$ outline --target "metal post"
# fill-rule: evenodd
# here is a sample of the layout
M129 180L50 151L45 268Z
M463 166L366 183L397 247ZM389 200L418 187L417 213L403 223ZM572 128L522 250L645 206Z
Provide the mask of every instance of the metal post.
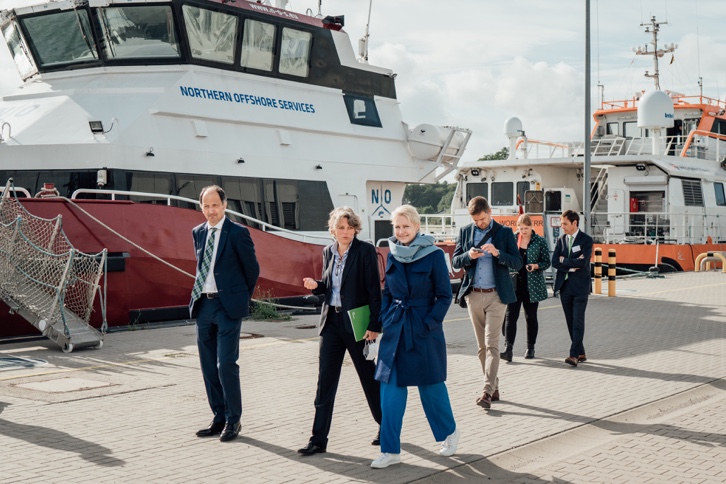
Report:
M586 21L585 76L585 94L584 149L583 188L583 212L584 222L581 226L587 234L591 234L593 232L591 228L591 191L590 187L591 147L591 69L590 34L590 0L586 0Z
M616 251L613 249L609 249L608 252L608 297L616 297Z
M595 294L602 294L602 249L598 247L594 249L595 260L594 267L595 288L594 291Z

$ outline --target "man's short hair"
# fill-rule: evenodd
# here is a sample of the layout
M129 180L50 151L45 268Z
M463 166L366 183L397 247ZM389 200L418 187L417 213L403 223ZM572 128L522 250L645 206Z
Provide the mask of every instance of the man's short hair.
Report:
M471 199L468 204L468 213L473 216L481 213L490 211L490 207L489 203L485 197L481 196L476 196Z
M199 198L200 205L202 205L202 201L203 197L208 190L216 190L219 196L222 203L226 202L226 194L224 190L220 186L216 185L212 185L202 188L200 193Z
M562 213L561 218L567 218L570 222L571 223L576 224L579 228L579 222L580 218L578 213L572 210L566 210L566 211Z

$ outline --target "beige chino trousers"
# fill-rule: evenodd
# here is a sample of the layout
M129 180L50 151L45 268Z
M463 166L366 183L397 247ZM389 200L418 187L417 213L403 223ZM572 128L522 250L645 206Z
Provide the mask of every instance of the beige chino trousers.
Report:
M477 340L478 348L478 355L484 376L485 385L483 390L491 396L499 388L498 373L500 358L499 341L506 311L507 305L501 302L496 291L485 293L471 291L466 297L469 314Z

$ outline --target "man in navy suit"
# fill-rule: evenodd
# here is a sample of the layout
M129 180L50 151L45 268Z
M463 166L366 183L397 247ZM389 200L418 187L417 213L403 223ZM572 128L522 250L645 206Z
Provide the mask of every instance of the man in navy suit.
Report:
M490 206L486 198L478 196L471 199L468 205L468 211L474 223L461 227L452 261L454 269L464 268L466 272L458 293L458 300L465 299L478 343L478 355L484 375L485 384L482 396L477 399L476 404L489 410L492 401L499 400L498 370L500 359L499 338L504 320L507 304L517 301L509 270L518 271L522 266L522 260L511 228L503 226L492 219Z
M589 295L591 289L590 261L593 248L593 239L585 233L579 230L579 214L571 210L567 210L561 216L561 228L563 233L559 238L555 246L552 259L552 267L557 270L554 288L555 294L559 294L571 340L570 352L565 362L575 367L580 363L587 360L584 347L585 315Z
M200 192L200 205L207 221L192 230L197 263L197 273L190 303L190 316L196 318L197 340L202 372L209 404L214 416L210 425L195 434L200 437L220 436L220 441L231 441L239 435L242 407L238 360L241 319L248 315L250 302L259 273L259 267L255 254L255 250L248 229L226 218L225 211L227 207L226 194L220 186L207 186Z

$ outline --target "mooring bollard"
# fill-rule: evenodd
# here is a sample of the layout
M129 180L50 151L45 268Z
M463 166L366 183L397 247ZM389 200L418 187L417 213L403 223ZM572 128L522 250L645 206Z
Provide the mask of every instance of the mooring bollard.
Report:
M613 249L609 249L608 252L608 297L616 297L616 251Z
M594 249L595 258L594 259L594 275L595 281L594 294L602 294L602 249L598 247Z

